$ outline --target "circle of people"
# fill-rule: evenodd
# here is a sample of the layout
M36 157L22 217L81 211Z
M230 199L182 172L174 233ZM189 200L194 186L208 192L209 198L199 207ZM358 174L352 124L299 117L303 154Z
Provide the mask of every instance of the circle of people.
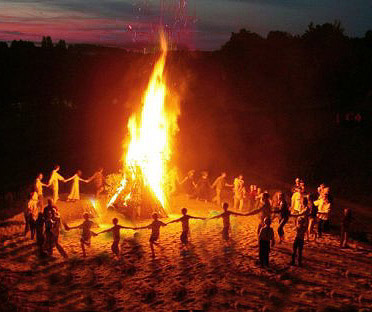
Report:
M153 213L153 221L149 225L141 227L130 227L118 225L118 218L112 219L113 227L96 234L90 229L96 224L90 220L89 212L83 215L84 221L80 225L71 227L64 223L65 230L82 229L82 235L80 240L83 256L87 256L85 246L91 246L91 237L111 231L113 235L113 242L111 249L114 255L118 257L120 253L119 246L121 229L130 229L135 230L150 229L151 233L149 241L152 256L155 257L155 250L153 246L157 246L161 227L178 222L182 223L182 232L180 238L182 249L188 250L190 229L189 224L190 219L208 220L221 218L223 222L222 237L226 244L230 244L230 216L249 216L259 214L260 220L257 231L259 243L259 259L261 266L269 266L269 257L270 249L275 243L274 232L271 226L272 216L276 214L279 216L278 228L279 244L284 240L284 228L290 217L296 217L296 235L293 243L292 266L298 256L298 264L302 266L302 254L305 237L310 240L311 235L315 241L328 225L331 209L330 188L321 183L317 190L317 194L308 194L305 190L305 183L297 177L292 188L291 205L287 203L285 194L279 191L271 200L268 191L261 192L255 185L251 185L248 194L245 189L243 175L239 175L230 186L226 181L226 173L224 172L210 185L208 181L208 174L203 172L198 183L193 182L195 171L191 170L179 184L191 198L208 201L206 195L211 189L215 189L214 201L223 208L223 212L210 218L195 217L188 214L186 208L181 209L182 217L165 223L160 220L157 213ZM64 179L58 172L60 167L56 166L52 173L48 184L42 183L42 173L38 176L35 182L35 190L31 195L26 214L25 236L30 229L32 240L35 235L40 256L52 255L55 246L61 255L67 258L67 254L59 243L59 233L61 226L61 219L56 204L58 197L58 181L67 182L73 180L72 188L67 200L79 200L79 181L88 182L95 180L97 197L103 190L103 169L98 170L91 178L86 180L82 179L80 169L75 175L68 179ZM342 224L340 247L346 247L348 242L348 235L352 218L350 209L345 209ZM234 201L234 211L228 210L229 206L227 202L222 203L221 195L224 188L233 187ZM48 199L48 205L35 216L35 206L37 211L42 203L43 193L41 188L52 186L53 194L53 199ZM244 198L248 195L251 209L248 213L243 213ZM318 232L314 231L317 224Z

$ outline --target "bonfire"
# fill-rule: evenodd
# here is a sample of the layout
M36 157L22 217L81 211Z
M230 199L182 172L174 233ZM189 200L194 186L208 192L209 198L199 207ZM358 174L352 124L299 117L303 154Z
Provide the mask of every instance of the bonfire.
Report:
M107 207L116 206L134 214L143 216L155 211L165 215L170 212L168 188L171 165L172 148L175 135L178 130L177 121L180 112L177 97L171 94L167 86L164 71L167 53L167 43L163 34L161 36L161 54L155 65L146 90L143 96L140 111L131 115L127 127L129 135L125 141L122 159L123 166L120 176L120 182L107 203Z

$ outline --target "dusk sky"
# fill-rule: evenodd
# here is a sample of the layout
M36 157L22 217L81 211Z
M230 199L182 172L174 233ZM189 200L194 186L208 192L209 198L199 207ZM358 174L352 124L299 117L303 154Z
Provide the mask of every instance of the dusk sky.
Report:
M282 30L297 34L303 33L310 22L318 23L331 22L339 19L349 36L363 36L368 29L372 29L372 0L188 0L187 5L187 12L181 14L181 18L176 18L176 5L178 0L165 0L165 23L169 25L175 34L181 32L180 39L192 49L212 50L217 49L230 37L231 33L243 28L256 32L264 36L271 30ZM0 40L7 41L23 39L40 42L43 35L50 35L55 42L62 38L68 43L95 43L105 45L125 46L131 43L149 40L155 28L159 23L161 13L159 0L0 0Z

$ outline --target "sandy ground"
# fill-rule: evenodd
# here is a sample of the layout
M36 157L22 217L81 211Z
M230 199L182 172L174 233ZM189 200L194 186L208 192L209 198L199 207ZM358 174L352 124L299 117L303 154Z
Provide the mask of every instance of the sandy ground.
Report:
M317 242L306 243L304 251L304 268L289 266L294 230L293 220L286 226L287 234L285 243L275 246L270 255L271 269L261 269L257 262L257 217L232 217L232 247L225 247L221 238L222 221L218 220L201 221L191 220L191 237L192 247L189 252L181 252L179 239L181 224L175 223L161 229L160 240L162 248L157 248L157 258L152 260L148 241L150 232L146 230L136 231L123 229L121 247L122 255L119 261L112 257L110 248L112 239L110 234L103 234L92 239L92 246L87 250L88 257L83 259L79 243L79 231L62 231L60 241L70 258L65 261L55 249L54 257L42 260L36 257L36 243L23 235L23 214L0 223L0 311L164 311L187 310L230 311L372 311L372 251L370 247L352 243L353 248L340 250L338 246L338 237L328 235ZM187 206L191 215L210 216L218 211L215 205L188 200L182 197L173 200L173 207ZM277 229L277 220L273 221L273 229ZM101 230L109 224L102 224L104 217L101 221ZM79 220L68 224L79 224ZM145 225L148 221L137 225Z

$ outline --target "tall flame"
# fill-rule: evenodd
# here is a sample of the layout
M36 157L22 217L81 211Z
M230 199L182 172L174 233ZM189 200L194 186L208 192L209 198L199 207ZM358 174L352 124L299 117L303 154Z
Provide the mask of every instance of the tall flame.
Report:
M177 128L177 118L179 113L179 109L169 109L170 105L166 110L166 99L171 100L167 93L166 81L163 73L167 54L167 42L162 34L161 39L162 53L156 63L143 98L143 106L139 117L135 113L129 118L128 127L130 140L127 146L127 151L123 158L125 168L139 168L143 177L144 183L152 192L159 201L165 210L168 211L167 198L165 187L167 177L169 162L171 155L172 139ZM114 203L127 184L127 179L125 175L117 191L109 202L108 206ZM133 178L137 171L132 170Z

